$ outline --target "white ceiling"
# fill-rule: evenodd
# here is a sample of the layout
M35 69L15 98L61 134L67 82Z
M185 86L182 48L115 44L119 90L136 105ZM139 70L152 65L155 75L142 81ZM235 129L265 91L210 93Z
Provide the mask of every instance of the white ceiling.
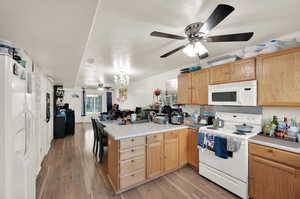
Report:
M113 81L114 66L122 65L130 67L130 74L132 80L140 79L172 69L199 62L196 58L187 57L181 51L163 60L159 56L187 42L185 41L178 41L152 37L148 36L153 30L184 35L184 30L185 26L191 23L199 21L204 22L219 3L226 3L235 7L235 11L225 19L222 23L217 26L211 34L224 34L252 31L256 32L254 36L249 42L227 43L210 43L206 45L209 51L210 57L218 56L227 52L235 50L280 36L289 33L294 32L300 29L300 20L296 20L299 16L300 0L277 1L271 0L238 0L232 1L204 0L134 0L121 1L119 0L102 0L97 13L95 24L91 33L78 75L76 85L80 86L85 85L92 85L96 83L100 80L109 83ZM86 64L88 58L96 59L94 64Z
M132 81L140 79L176 68L195 63L199 63L198 59L185 56L182 51L162 60L159 56L187 42L185 41L178 41L161 38L151 37L149 35L153 30L183 35L185 26L191 23L199 21L204 22L219 3L226 3L235 7L235 11L229 16L211 32L211 35L235 33L252 31L256 32L254 36L249 42L227 43L210 43L206 45L209 51L210 58L232 51L277 37L289 33L294 32L300 29L300 20L296 20L299 16L300 0L275 1L271 0L248 0L230 1L206 0L167 0L163 1L159 0L129 0L125 1L115 0L102 0L96 15L96 21L91 33L78 75L76 83L77 86L88 85L95 85L99 80L108 83L112 83L115 66L126 66L130 67L130 74ZM93 58L96 61L92 64L86 64L89 58Z
M165 59L158 58L159 56L186 42L152 37L148 35L154 30L182 35L184 35L184 29L188 24L199 21L205 21L217 5L221 3L226 3L235 7L235 11L231 14L220 24L210 34L224 34L252 31L256 32L254 36L249 42L229 43L210 43L206 45L209 51L210 58L248 46L300 30L299 10L300 4L299 0L276 1L272 0L234 0L229 1L211 0L133 0L99 0L98 8L96 13L97 0L28 0L24 1L16 0L2 0L0 8L0 39L7 39L27 50L34 60L59 82L63 83L65 87L95 85L101 80L105 83L112 83L115 66L126 66L130 68L130 76L133 81L176 68L199 62L197 58L192 58L184 55L181 51ZM86 64L89 58L96 60L91 64Z
M74 85L76 77L84 50L95 12L98 0L1 0L0 9L0 39L10 40L18 46L25 49L39 66L41 67L58 82L63 83L68 87Z

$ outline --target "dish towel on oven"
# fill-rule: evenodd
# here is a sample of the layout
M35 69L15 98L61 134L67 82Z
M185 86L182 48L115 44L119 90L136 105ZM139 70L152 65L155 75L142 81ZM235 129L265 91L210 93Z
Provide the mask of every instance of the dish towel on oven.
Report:
M200 149L205 149L206 148L205 141L205 133L201 132L198 134L198 145L202 148Z
M231 153L227 151L227 138L216 136L214 138L215 151L215 155L221 158L226 159L231 156L232 151Z
M215 136L212 134L208 134L208 132L205 136L205 144L207 149L211 151L215 151L214 146L215 142L214 144L214 140Z
M237 141L233 138L227 138L227 151L233 152L237 152L240 148L241 142L239 141Z

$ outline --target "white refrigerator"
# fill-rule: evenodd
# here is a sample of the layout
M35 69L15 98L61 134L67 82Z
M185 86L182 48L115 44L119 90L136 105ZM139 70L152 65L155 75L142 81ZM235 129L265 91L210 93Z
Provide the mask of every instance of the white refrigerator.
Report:
M0 125L1 129L0 134L0 199L35 199L35 188L37 156L36 143L36 136L34 130L34 113L32 105L32 89L31 68L25 68L16 62L9 56L0 54Z

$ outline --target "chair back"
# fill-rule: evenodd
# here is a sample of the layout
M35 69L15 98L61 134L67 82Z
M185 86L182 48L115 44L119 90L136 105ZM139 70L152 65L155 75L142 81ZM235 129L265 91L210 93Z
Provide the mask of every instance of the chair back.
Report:
M98 136L97 129L96 122L94 118L91 118L93 128L94 136L96 139Z
M98 121L96 119L96 126L97 126L100 138L103 137L107 136L106 135L104 131L104 127L106 127Z

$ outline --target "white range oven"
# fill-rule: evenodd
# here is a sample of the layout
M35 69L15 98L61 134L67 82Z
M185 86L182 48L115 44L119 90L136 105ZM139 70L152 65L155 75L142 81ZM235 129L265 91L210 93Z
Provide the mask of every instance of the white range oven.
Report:
M257 82L256 80L253 80L249 81L239 82L233 83L219 84L213 85L209 85L208 90L209 105L221 105L242 106L256 106L257 104Z
M209 127L211 126L202 127L199 129L199 133L208 134L211 136L217 136L229 139L232 139L241 144L238 150L232 153L232 156L225 159L216 156L215 152L208 149L202 149L199 145L199 174L209 179L219 185L235 194L244 199L248 199L248 139L252 137L257 135L261 130L262 118L262 114L252 114L230 113L217 112L215 116L224 120L224 127L216 129ZM245 133L237 132L235 125L240 125L244 124L244 123L253 127L253 131Z

